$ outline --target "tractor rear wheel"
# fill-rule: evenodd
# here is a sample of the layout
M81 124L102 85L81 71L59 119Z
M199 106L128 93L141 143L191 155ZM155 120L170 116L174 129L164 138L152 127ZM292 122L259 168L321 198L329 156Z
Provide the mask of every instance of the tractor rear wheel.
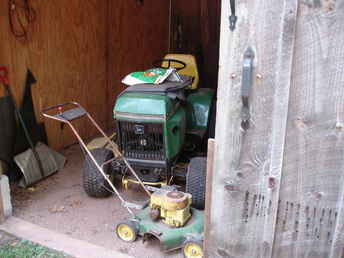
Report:
M206 157L196 157L191 159L188 168L186 179L186 192L191 194L192 196L192 207L203 210L205 206L205 202L206 180Z
M98 198L102 198L110 196L111 192L106 189L111 189L107 181L99 171L92 160L88 154L85 159L83 174L83 185L84 189L88 196ZM100 166L105 162L113 157L113 153L109 149L101 148L91 150L91 153L94 157L97 162ZM104 165L103 170L105 174L110 176L111 172L111 163Z

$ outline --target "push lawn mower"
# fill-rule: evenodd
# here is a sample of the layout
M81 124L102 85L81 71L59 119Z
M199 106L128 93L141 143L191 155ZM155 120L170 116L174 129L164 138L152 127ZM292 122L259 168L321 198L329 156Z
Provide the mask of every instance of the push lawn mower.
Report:
M117 236L124 241L128 242L132 242L136 240L137 236L142 236L144 241L153 236L159 239L161 243L163 251L168 251L183 248L184 257L203 257L202 243L203 241L203 212L195 209L191 207L192 201L192 195L188 193L179 192L174 186L164 186L158 188L144 184L127 159L119 150L113 140L108 137L86 110L77 103L73 102L67 103L48 108L43 111L43 115L48 118L56 120L60 122L68 124L77 138L86 156L86 163L88 171L93 173L86 175L97 179L95 183L90 184L87 189L94 191L94 193L101 194L98 190L104 188L111 191L117 195L121 202L131 215L131 218L126 221L117 224L116 229ZM141 205L129 202L125 200L113 184L111 178L107 173L110 165L115 162L119 162L125 165L126 168L143 188L148 196L150 197L148 201ZM86 116L105 138L110 149L99 149L95 152L90 151L85 143L72 123L75 120ZM141 210L136 215L133 211L133 208ZM100 175L102 178L102 186L100 180Z
M104 172L111 178L120 177L125 188L132 183L141 183L152 186L161 186L186 181L186 192L191 194L193 199L192 206L203 210L205 197L206 161L202 152L202 146L206 146L206 140L214 135L214 90L205 88L198 89L199 78L196 60L192 55L170 54L163 59L154 62L154 66L167 69L173 67L178 71L181 81L177 82L165 82L161 84L141 84L128 87L118 96L114 109L114 116L117 126L117 138L116 142L127 161L135 170L140 181L130 173L126 164L122 162L113 162L104 167ZM96 197L105 197L111 194L104 186L105 180L99 173L95 173L95 166L90 166L86 156L84 175L84 189L89 196ZM91 151L97 161L101 163L114 157L111 151L102 149L96 149ZM202 157L197 157L200 152Z

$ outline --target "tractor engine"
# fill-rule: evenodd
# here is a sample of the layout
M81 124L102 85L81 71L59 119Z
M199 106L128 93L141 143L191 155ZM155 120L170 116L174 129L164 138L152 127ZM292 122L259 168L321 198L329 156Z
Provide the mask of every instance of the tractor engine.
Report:
M192 196L191 194L178 191L170 191L163 189L161 189L154 192L151 197L150 206L150 216L153 221L156 221L160 219L166 224L172 227L183 227L191 216L190 208L192 201Z

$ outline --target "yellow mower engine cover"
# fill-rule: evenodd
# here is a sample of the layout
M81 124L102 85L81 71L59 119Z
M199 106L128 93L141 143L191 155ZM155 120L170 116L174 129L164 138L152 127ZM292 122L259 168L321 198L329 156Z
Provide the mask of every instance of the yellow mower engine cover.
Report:
M167 191L162 189L157 191L152 194L150 204L151 212L151 216L152 220L162 218L162 221L166 224L173 227L180 227L184 226L191 216L190 208L192 201L192 195L188 193L184 193L179 191Z

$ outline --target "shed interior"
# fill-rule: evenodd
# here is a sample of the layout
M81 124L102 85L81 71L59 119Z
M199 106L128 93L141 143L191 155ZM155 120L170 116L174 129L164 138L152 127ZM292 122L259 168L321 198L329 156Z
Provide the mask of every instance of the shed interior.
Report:
M31 70L37 79L37 83L32 90L36 116L43 123L40 111L45 107L72 100L80 102L105 129L113 126L112 110L116 96L125 88L120 82L125 75L131 72L150 68L154 60L161 59L167 52L190 53L196 56L200 71L202 87L216 88L217 80L220 24L220 0L192 0L187 2L180 0L120 0L54 1L32 0L2 0L0 4L1 21L0 26L0 62L9 68L10 83L18 103L22 101L27 68ZM57 150L76 142L70 130L61 130L60 126L50 121L45 121L50 146ZM80 127L82 137L91 137L96 133L81 121ZM0 86L0 96L4 96L4 90ZM26 17L32 15L31 20ZM16 7L10 7L14 3Z
M128 246L115 242L110 223L126 216L117 202L114 206L111 198L104 201L88 198L81 188L81 178L82 156L76 147L66 148L77 142L70 129L50 120L44 120L41 111L45 107L69 101L76 101L83 105L101 126L108 131L114 124L112 109L117 95L124 89L121 79L130 72L144 70L152 67L152 62L164 57L166 53L189 53L196 56L200 75L200 87L217 89L217 81L219 50L220 16L221 0L190 0L186 2L182 0L58 0L1 0L0 5L0 40L1 44L0 53L1 65L8 66L10 84L18 105L22 102L24 91L27 69L31 70L37 81L31 90L37 121L45 124L49 146L60 151L67 156L68 162L65 169L34 186L31 190L14 189L14 215L54 230L97 244L139 257L145 249L129 250L134 244ZM75 122L83 138L90 139L98 133L83 119ZM147 257L157 257L161 254L156 246L155 251L147 252ZM7 93L0 86L0 98ZM130 193L134 199L140 200L141 196ZM179 257L177 253L168 257Z

